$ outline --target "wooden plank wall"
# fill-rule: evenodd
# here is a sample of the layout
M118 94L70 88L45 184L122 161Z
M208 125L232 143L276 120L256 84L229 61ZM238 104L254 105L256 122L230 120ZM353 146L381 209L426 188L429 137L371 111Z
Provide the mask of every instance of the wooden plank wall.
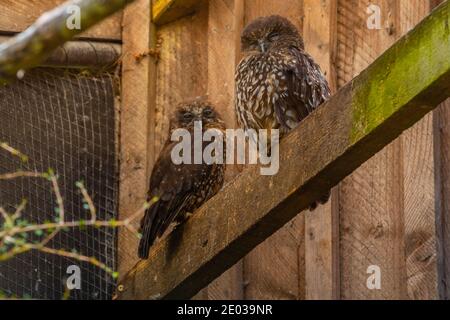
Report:
M339 262L338 258L339 250L338 242L339 230L338 222L339 216L338 208L339 200L338 188L332 191L331 199L327 204L320 206L314 211L305 213L305 223L304 252L299 252L305 256L305 298L309 300L320 299L339 299ZM337 75L334 62L337 50L337 39L336 35L337 23L337 0L327 0L319 2L315 0L304 0L304 21L303 36L306 50L320 66L327 78L333 94L336 90Z
M407 298L435 298L437 293L435 236L434 181L432 120L430 115L365 164L351 176L346 179L339 187L341 297L355 299L388 298L392 299ZM427 14L429 10L429 2L420 0L400 1L391 0L375 1L355 1L340 0L338 7L338 47L337 60L338 86L342 86L370 63L389 46ZM380 30L369 30L366 26L367 15L366 10L370 3L380 6L383 28ZM366 285L367 269L371 264L381 267L382 283L381 290L369 290Z
M119 218L123 220L129 217L139 210L147 199L147 191L150 172L155 155L154 149L154 130L155 116L154 112L155 88L154 75L156 71L155 57L145 55L150 47L155 46L155 27L151 25L150 12L150 0L138 0L124 9L123 22L123 46L121 91L122 95L120 103L120 175L119 198ZM138 238L126 229L121 229L119 233L118 246L118 269L120 276L124 276L134 265L138 261L137 252ZM139 220L134 220L135 229L139 229ZM135 58L141 55L146 58L140 59Z
M450 152L449 107L442 106L440 110L424 119L340 184L333 193L332 200L315 212L300 215L258 247L239 263L198 294L195 298L206 299L350 299L403 298L418 299L438 297L438 277L450 273L448 260L438 261L435 234L440 234L441 248L449 247ZM234 95L234 68L240 58L239 37L243 26L259 16L278 14L288 17L303 33L307 49L326 73L333 90L337 90L372 62L402 35L408 31L428 13L433 0L284 0L281 6L278 0L204 0L195 14L158 27L157 35L161 55L156 68L154 101L155 111L153 128L146 128L154 131L153 156L157 155L167 137L169 116L178 102L190 97L208 95L223 115L229 127L236 126L233 103ZM381 7L382 30L369 30L366 23L369 3ZM366 285L368 275L367 270L372 264L381 267L381 290L369 290ZM228 180L238 172L238 168L228 168ZM441 297L448 293L448 288L441 286Z
M239 16L239 1L229 0L215 0L211 1L204 1L198 13L165 25L158 29L158 37L161 44L161 58L158 65L157 78L156 113L157 122L156 131L156 151L160 150L162 145L167 137L168 127L168 120L173 109L179 102L192 97L208 95L214 97L212 101L223 116L230 128L235 126L235 120L232 103L234 95L234 69L237 54L234 49L230 49L230 42L234 43L237 37L234 26L240 24L235 15ZM242 298L242 276L241 265L238 264L200 293L196 298L209 299L237 299Z
M240 32L243 26L243 14L244 0L209 0L208 33L208 89L207 93L212 103L217 107L229 128L237 127L237 122L234 110L234 69L240 57L240 48L238 44L240 40ZM240 262L215 281L203 292L204 298L213 299L243 299L242 263ZM234 166L227 166L226 182L231 180L238 172L238 168Z
M439 293L441 299L450 299L450 206L450 98L433 113L434 121L434 137L436 188L436 206L437 214L436 225L438 240L438 261ZM431 8L435 8L445 0L430 0Z
M401 143L398 140L365 164L339 186L340 238L341 298L345 299L384 298L398 298L403 296L406 290L406 272L401 262L405 259L403 255L403 195L401 178L402 165L400 151ZM366 67L389 46L394 42L397 36L394 26L398 8L397 3L375 2L382 9L381 14L386 27L381 30L369 30L366 25L368 1L350 1L340 0L338 7L338 49L337 60L338 86L342 86ZM382 290L369 290L366 285L367 269L371 265L379 266L382 273Z
M435 112L435 134L436 168L438 168L436 190L438 216L437 222L438 236L440 245L439 256L439 276L441 280L439 283L440 286L439 291L441 299L450 299L450 286L449 282L450 274L450 98Z
M407 294L408 299L435 299L439 298L438 289L436 227L436 202L433 129L433 114L429 114L417 124L402 135L404 202L405 250L406 260ZM400 1L400 29L402 34L408 32L430 12L430 2L421 0Z

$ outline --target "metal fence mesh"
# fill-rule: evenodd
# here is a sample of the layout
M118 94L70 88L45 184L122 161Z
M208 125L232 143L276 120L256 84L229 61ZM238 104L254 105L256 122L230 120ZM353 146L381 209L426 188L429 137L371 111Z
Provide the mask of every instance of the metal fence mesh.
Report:
M30 72L21 80L0 89L0 142L5 142L28 156L30 160L25 164L0 149L0 173L14 172L20 169L45 172L51 167L58 175L66 213L66 220L89 219L89 211L83 207L81 194L76 186L76 182L83 181L97 208L99 220L109 220L116 217L118 202L118 188L117 119L114 101L113 77L109 74L85 75L73 71L41 68ZM35 251L31 251L0 264L0 291L7 295L40 299L61 299L64 294L68 267L75 264L81 268L82 289L71 291L70 299L111 299L114 283L112 276L88 263ZM20 178L12 181L0 181L0 205L10 210L19 204L22 199L28 199L28 204L23 216L32 223L40 223L54 219L56 203L49 181L42 179ZM116 230L109 228L88 228L83 230L75 229L60 233L49 245L53 248L75 250L81 254L94 257L115 270L116 258Z

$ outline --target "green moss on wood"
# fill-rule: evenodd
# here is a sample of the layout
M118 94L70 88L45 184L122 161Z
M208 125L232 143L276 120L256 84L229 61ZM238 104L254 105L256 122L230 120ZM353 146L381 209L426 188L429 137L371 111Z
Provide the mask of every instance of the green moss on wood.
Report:
M351 133L350 142L355 143L382 124L388 118L409 103L415 103L414 107L421 107L420 103L427 103L421 100L418 104L416 98L441 77L450 72L450 34L449 30L450 18L450 2L446 1L432 16L427 18L409 34L398 42L369 67L353 85L352 105L353 109L353 127Z

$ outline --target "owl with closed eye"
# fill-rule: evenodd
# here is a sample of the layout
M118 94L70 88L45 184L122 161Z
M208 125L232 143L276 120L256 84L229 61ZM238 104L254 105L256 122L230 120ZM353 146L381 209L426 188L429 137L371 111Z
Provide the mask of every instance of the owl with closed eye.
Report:
M172 150L179 142L170 139L174 130L183 129L190 133L191 139L194 139L194 129L199 121L203 131L212 129L224 132L225 126L215 109L205 98L196 98L196 99L182 103L177 108L170 122L170 130L169 137L154 166L151 177L148 195L148 200L158 199L145 213L140 230L142 236L139 244L138 255L141 259L147 259L149 255L149 250L157 238L162 236L171 223L181 223L193 212L218 192L222 188L224 180L225 165L218 163L209 164L202 162L202 164L175 164L172 158ZM191 140L191 152L194 153L194 141ZM202 152L207 144L202 141Z
M241 49L244 55L236 70L235 109L240 126L245 129L266 130L278 129L281 138L297 126L306 117L330 97L330 90L327 82L319 67L305 51L303 40L295 26L286 18L275 15L256 19L243 30L241 37ZM326 202L329 195L320 200L321 203Z

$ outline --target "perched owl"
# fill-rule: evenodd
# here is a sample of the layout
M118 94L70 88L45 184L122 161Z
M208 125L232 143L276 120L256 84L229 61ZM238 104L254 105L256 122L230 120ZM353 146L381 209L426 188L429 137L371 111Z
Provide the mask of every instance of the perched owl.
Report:
M171 151L178 142L172 142L169 137L153 169L150 181L149 199L157 198L158 200L152 207L147 210L141 222L141 229L142 237L139 245L138 256L143 259L147 259L149 255L149 249L157 238L163 234L172 222L183 222L187 216L216 194L223 187L225 164L186 164L176 165L172 160ZM201 121L203 130L216 129L224 132L225 126L218 114L209 102L202 98L198 98L192 101L181 104L177 109L170 123L170 136L175 129L187 129L191 134L191 152L194 153L194 122ZM202 150L208 144L204 142Z
M311 112L329 98L330 90L327 82L319 67L305 51L303 41L296 28L290 21L283 17L274 15L257 19L250 23L244 30L241 37L241 45L244 56L237 68L236 75L236 97L235 106L239 124L246 129L279 129L281 138L297 126ZM329 198L329 194L319 201L323 203ZM315 208L315 203L311 208Z

